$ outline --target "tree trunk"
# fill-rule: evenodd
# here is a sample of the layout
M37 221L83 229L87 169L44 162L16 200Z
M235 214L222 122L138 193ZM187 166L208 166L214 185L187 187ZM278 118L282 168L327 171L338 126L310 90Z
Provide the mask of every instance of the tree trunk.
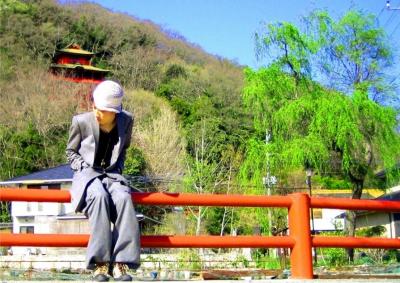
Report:
M356 221L356 211L351 210L346 212L346 217L345 228L346 234L350 237L354 237L355 235ZM359 181L355 183L352 194L352 199L361 199L363 188L363 181ZM347 251L349 261L352 262L354 261L354 248L348 248Z
M198 214L196 224L196 236L199 236L201 231L201 227L202 215L202 207L198 207Z
M228 212L227 209L227 207L224 207L223 219L222 220L220 232L220 236L223 236L225 227L226 226L226 222L225 221L227 216L226 216Z

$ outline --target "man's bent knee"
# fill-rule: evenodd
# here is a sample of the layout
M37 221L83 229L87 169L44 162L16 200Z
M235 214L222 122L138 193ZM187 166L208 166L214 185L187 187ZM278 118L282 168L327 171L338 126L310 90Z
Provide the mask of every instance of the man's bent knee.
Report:
M120 191L112 195L113 202L116 204L121 203L121 204L123 203L132 202L132 198L130 193L122 191Z
M98 182L94 181L88 188L87 193L89 198L92 199L100 201L109 199L109 195L107 191L104 189L103 185L100 181Z

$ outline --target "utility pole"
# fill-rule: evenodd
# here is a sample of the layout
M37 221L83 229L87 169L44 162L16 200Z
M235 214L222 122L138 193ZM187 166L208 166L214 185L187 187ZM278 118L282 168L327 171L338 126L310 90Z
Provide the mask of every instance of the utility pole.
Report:
M263 183L267 190L267 196L271 196L271 192L272 186L276 184L277 180L275 176L271 175L269 165L269 154L266 155L268 155L267 160L267 176L263 178ZM272 221L271 208L268 208L269 227L270 229L269 235L271 235Z
M308 186L309 196L312 197L312 187L311 178L313 173L312 168L306 168L306 183ZM315 235L314 219L313 210L311 207L311 226L312 230L310 234ZM313 247L314 253L314 264L317 264L317 251L316 247Z
M271 196L271 187L277 183L277 179L275 176L271 175L270 168L270 155L271 155L268 151L266 154L266 166L267 176L263 178L263 183L265 187L266 185L267 191L267 196ZM272 217L271 208L268 208L269 234L270 237L272 234L271 229L272 231ZM271 138L271 134L266 130L265 142L268 144Z
M389 10L400 10L400 7L393 7L395 8L391 7L390 0L387 0L386 3L386 8Z

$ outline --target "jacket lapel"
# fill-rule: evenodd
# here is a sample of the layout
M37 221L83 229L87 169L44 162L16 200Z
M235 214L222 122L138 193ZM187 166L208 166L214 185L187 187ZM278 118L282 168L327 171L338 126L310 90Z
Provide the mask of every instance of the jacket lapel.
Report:
M92 112L91 116L90 125L91 123L92 132L94 137L95 143L95 147L94 156L96 156L99 142L99 126L95 116L94 112ZM93 161L94 163L94 160Z
M110 165L115 163L117 161L119 154L120 156L121 148L122 150L121 144L123 144L125 137L125 120L123 115L121 114L123 113L119 113L118 115L117 113L117 121L118 137L118 141L114 148L111 159Z

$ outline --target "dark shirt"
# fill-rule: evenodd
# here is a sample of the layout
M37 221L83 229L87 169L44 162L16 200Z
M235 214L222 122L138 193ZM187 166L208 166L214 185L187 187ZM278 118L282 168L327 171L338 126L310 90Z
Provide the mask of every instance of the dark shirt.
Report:
M116 126L108 133L105 132L100 129L99 142L97 153L95 157L94 163L94 167L99 167L105 169L110 165L111 156L115 145L117 144L118 140L118 133L117 126Z

